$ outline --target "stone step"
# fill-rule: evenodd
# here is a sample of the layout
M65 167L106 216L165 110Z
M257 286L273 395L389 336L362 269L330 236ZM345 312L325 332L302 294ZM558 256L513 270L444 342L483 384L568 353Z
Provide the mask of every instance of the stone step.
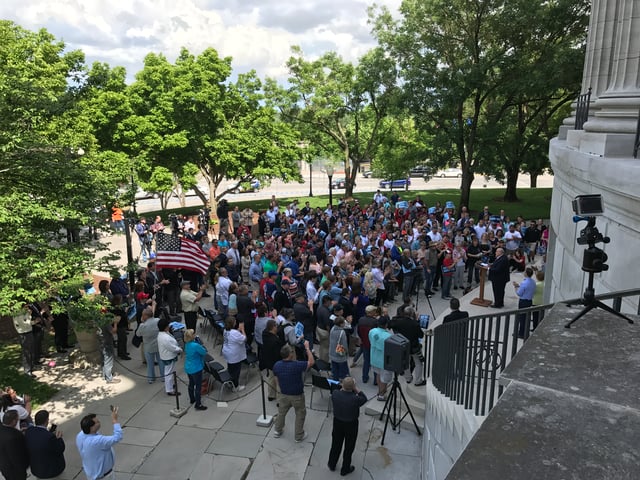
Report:
M419 428L422 430L424 426L425 408L425 403L417 401L407 395L405 385L402 389L408 404ZM365 414L379 417L383 410L385 402L379 401L374 397L365 404ZM398 405L398 413L402 415L406 413L406 407L399 394L397 399ZM414 428L413 423L409 415L407 415L402 421L403 426Z
M406 396L411 398L418 403L425 404L427 398L426 393L426 386L421 386L419 387L412 384L408 385L403 385L403 390Z

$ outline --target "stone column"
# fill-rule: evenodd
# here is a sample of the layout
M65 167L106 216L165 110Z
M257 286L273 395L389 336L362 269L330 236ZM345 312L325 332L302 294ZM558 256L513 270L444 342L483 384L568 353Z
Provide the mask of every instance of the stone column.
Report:
M593 0L592 2L584 64L581 94L587 93L588 89L592 88L589 116L593 116L596 110L595 103L599 95L607 89L613 56L613 43L617 26L616 17L619 0ZM566 138L567 131L573 129L575 124L576 102L572 106L572 115L564 119L559 136L562 139Z
M597 133L635 134L640 101L640 2L636 0L610 0L609 6L615 13L616 26L608 31L614 34L612 45L613 53L608 85L606 90L598 95L595 106L594 118L589 120L584 127L585 131ZM601 65L599 74L603 74L602 69L605 65Z

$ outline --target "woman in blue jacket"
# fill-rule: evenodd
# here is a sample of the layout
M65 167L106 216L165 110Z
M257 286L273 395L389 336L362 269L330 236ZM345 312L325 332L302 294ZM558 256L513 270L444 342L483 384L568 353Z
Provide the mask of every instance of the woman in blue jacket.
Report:
M204 362L207 351L203 345L196 340L196 336L193 329L187 329L184 335L185 347L185 371L188 375L189 380L188 391L190 399L190 403L195 405L195 410L205 410L208 408L201 404L201 391L203 374Z

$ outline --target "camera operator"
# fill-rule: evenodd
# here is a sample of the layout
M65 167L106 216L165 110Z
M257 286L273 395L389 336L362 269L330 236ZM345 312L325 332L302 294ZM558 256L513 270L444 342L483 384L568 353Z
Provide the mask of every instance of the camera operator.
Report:
M416 386L422 386L426 384L423 374L423 361L422 348L419 339L424 337L424 334L418 323L417 316L415 310L412 306L408 306L390 321L389 326L395 333L405 336L410 342L411 356L414 363L415 383ZM412 382L413 378L411 370L405 373L405 379L408 384Z
M228 233L229 229L229 207L228 203L226 199L222 199L218 204L216 211L220 225L219 228L219 235L222 233Z

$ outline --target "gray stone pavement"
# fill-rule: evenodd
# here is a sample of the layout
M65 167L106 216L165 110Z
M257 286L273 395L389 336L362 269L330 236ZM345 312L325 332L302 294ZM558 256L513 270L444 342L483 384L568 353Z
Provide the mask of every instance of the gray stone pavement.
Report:
M213 480L324 479L340 475L329 471L326 465L331 441L332 416L327 414L328 395L315 391L310 407L311 385L306 387L307 414L305 428L309 436L302 444L293 441L293 411L289 412L283 437L273 438L273 428L256 427L256 421L263 411L258 368L243 367L241 380L246 377L247 389L239 396L225 391L221 400L217 398L220 386L216 384L202 402L210 408L206 411L189 410L182 418L174 418L168 414L175 405L175 399L166 395L162 383L147 384L146 368L137 349L129 345L132 361L116 361L115 370L123 382L109 385L102 380L98 369L82 370L74 369L63 355L55 355L56 366L37 373L38 377L59 389L59 393L41 408L51 411L51 419L63 431L67 446L65 454L68 466L60 479L84 479L75 441L81 417L88 413L97 413L103 425L103 433L112 434L109 405L118 405L125 438L115 447L117 479L130 480L174 479ZM359 434L353 461L356 471L348 477L355 479L421 478L421 439L413 428L403 423L398 431L388 430L384 446L380 444L385 422L375 417L364 415L364 406L360 418ZM477 289L462 297L462 290L452 290L454 296L459 296L464 309L472 315L487 312L485 308L468 304L476 295ZM436 317L431 326L437 326L448 309L448 301L441 299L438 291L430 301ZM211 354L224 365L219 344L214 347L206 329L199 332ZM182 360L178 366L181 407L188 403ZM516 308L517 300L512 288L507 287L506 309ZM124 252L124 236L112 236L112 249ZM358 385L374 403L376 388L370 383ZM422 294L419 301L419 313L431 313L425 298ZM275 402L266 402L266 415L274 415L278 412ZM362 374L358 365L351 373L358 381ZM491 289L488 283L486 297L491 298ZM395 313L395 304L389 307L390 313ZM424 418L417 418L418 424L423 425ZM520 280L522 276L512 275L512 279ZM134 254L138 253L138 246L134 244Z

